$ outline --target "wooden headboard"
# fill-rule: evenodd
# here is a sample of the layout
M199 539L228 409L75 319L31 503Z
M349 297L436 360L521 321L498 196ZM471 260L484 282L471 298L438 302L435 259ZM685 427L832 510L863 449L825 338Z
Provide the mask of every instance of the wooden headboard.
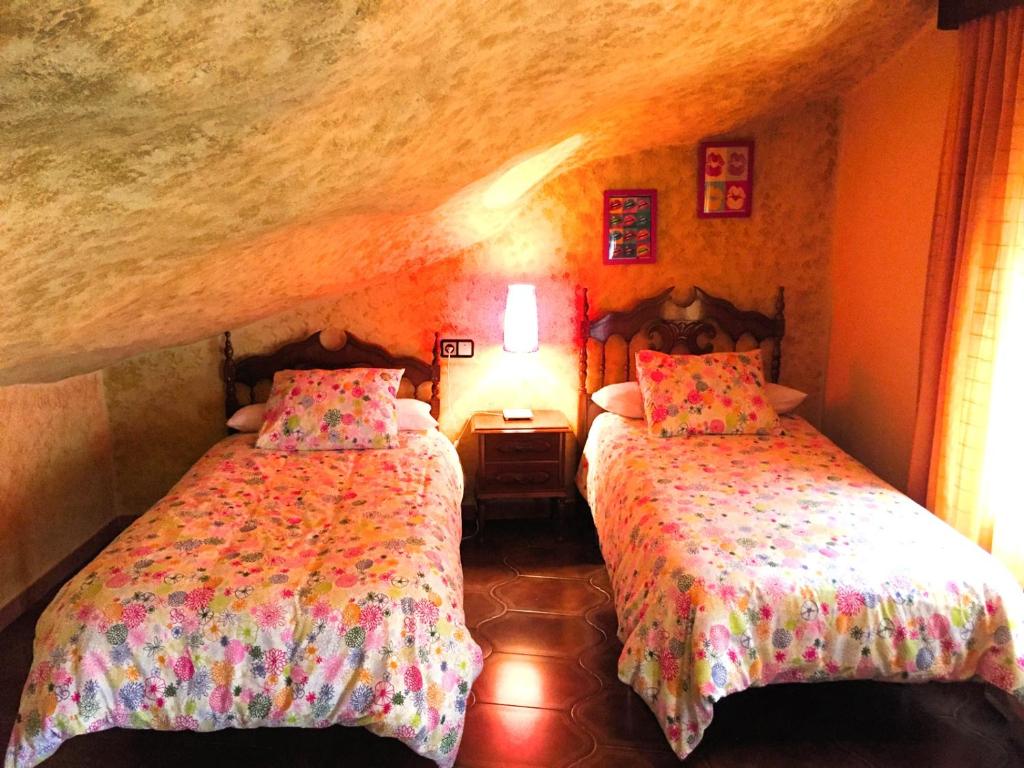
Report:
M761 349L767 377L774 382L778 381L781 363L781 344L785 329L783 287L778 288L773 317L759 312L739 309L729 301L712 295L696 286L683 301L673 301L671 287L656 295L642 300L626 310L609 312L593 320L589 319L589 303L587 291L583 289L583 306L581 324L579 374L578 444L582 448L593 420L602 410L590 400L591 393L608 384L637 379L633 359L637 351L648 349L677 354L705 354L718 351Z
M399 397L414 397L430 404L432 415L438 419L440 412L439 383L440 379L440 359L439 334L434 334L432 359L429 364L415 357L394 355L383 347L360 339L351 334L341 332L338 344L332 344L330 349L321 344L321 332L314 333L306 339L288 344L269 354L249 356L235 361L230 332L225 332L223 374L225 385L225 411L228 418L244 404L258 401L257 387L271 381L278 370L335 369L364 367L404 369ZM239 397L239 386L248 388L248 396L243 402Z

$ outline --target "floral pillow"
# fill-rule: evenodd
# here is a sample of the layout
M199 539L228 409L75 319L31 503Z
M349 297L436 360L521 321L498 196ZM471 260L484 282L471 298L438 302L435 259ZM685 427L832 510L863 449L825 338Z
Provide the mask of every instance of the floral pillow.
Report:
M762 368L759 352L676 356L645 350L637 354L637 371L649 433L654 436L667 437L684 434L766 434L775 431L779 425L778 415L765 396Z
M363 368L336 370L283 370L275 374L266 409L266 414L256 442L258 448L289 451L388 448L397 446L399 433L396 398L403 370Z

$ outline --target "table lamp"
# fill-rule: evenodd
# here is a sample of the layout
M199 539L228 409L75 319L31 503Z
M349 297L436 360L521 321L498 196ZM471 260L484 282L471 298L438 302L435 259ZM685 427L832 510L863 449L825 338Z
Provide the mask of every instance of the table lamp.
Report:
M507 353L533 353L539 350L537 305L535 285L530 284L512 284L508 285L504 319L503 348ZM504 420L533 419L532 409L520 409L503 409Z

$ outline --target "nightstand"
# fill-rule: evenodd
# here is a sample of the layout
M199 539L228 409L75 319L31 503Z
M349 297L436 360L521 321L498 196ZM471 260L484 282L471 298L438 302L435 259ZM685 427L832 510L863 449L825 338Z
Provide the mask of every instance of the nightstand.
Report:
M563 413L551 410L535 410L533 419L518 421L505 421L500 413L476 413L469 424L478 444L479 455L475 494L481 535L484 527L488 502L496 501L543 498L556 501L561 514L570 502L566 479L566 441L571 429Z

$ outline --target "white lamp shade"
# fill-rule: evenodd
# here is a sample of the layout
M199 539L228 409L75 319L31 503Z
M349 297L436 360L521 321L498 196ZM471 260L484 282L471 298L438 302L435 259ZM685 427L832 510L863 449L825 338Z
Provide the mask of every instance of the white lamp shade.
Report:
M538 320L535 286L530 284L510 284L508 288L504 318L504 340L503 347L506 352L529 353L539 351Z

